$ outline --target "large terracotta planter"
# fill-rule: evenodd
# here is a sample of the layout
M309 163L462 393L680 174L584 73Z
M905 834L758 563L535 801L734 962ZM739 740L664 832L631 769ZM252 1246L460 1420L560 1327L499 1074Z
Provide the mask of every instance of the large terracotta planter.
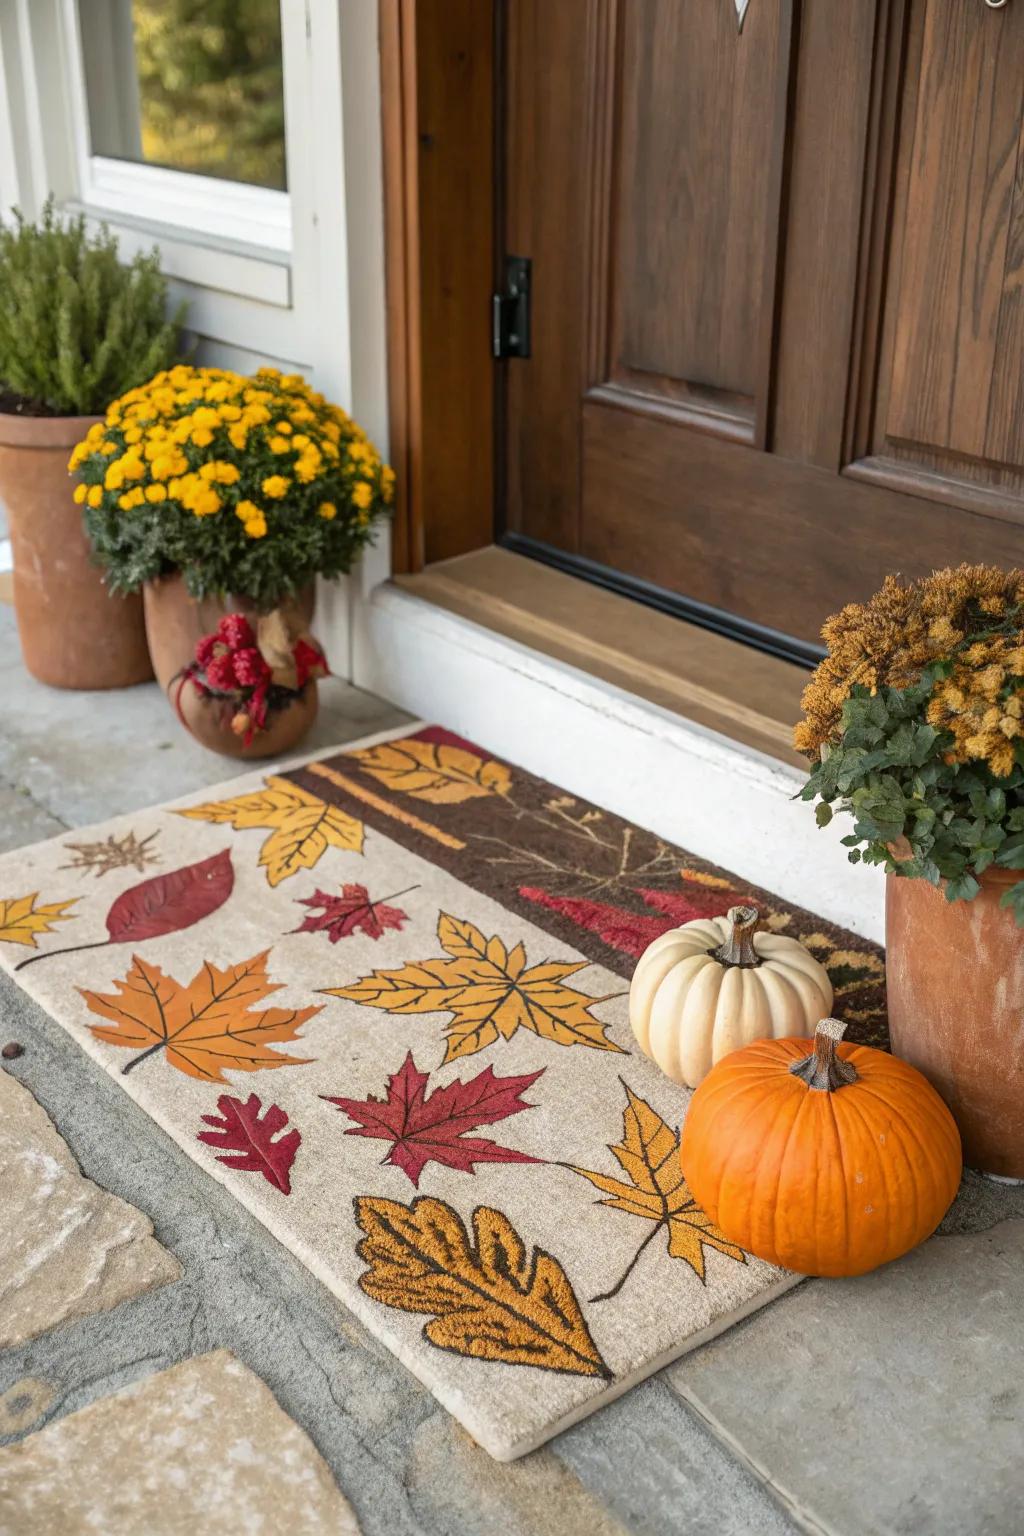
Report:
M890 1034L893 1051L921 1070L951 1108L961 1133L965 1164L991 1174L1024 1179L1024 933L999 901L1007 886L1022 878L1016 871L988 871L981 879L981 890L972 902L947 903L943 892L923 880L888 876L886 907L886 967Z
M190 682L181 683L182 675L193 659L199 639L215 630L225 613L240 612L255 626L260 612L253 604L238 596L192 598L179 574L145 583L143 597L147 638L156 676L185 727L204 746L223 755L245 759L258 759L281 755L295 747L310 730L318 712L317 682L309 681L300 695L286 707L270 712L266 728L254 734L249 744L226 728L222 703L200 696ZM299 611L307 626L312 620L316 590L311 586L296 600Z
M53 686L72 689L109 689L144 682L153 676L146 641L141 598L110 595L93 559L79 507L72 500L74 482L66 471L70 451L93 423L94 417L32 417L0 412L0 493L9 514L14 570L13 587L18 628L26 666L35 678Z

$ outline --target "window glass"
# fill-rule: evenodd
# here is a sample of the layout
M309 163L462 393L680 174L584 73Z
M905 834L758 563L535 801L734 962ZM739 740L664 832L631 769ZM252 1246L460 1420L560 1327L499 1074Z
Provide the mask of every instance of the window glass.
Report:
M92 153L275 189L286 190L280 0L78 0Z

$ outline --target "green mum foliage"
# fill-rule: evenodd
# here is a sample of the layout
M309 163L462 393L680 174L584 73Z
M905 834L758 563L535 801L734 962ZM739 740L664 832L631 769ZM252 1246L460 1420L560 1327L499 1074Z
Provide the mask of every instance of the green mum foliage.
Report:
M844 706L838 744L826 744L800 795L806 801L818 800L816 815L819 826L829 825L836 808L853 816L853 831L842 838L852 863L882 864L887 873L944 884L947 900L971 900L980 889L978 877L993 865L1008 870L1024 870L1024 768L1019 760L1011 773L997 779L983 761L961 763L952 757L953 736L926 723L925 714L935 682L949 672L950 663L936 663L913 685L902 689L883 687L875 693L856 686ZM1013 910L1018 925L1024 927L1024 878L1007 889L1001 903ZM909 858L894 860L889 847L903 837L909 845Z
M16 211L12 225L0 228L0 389L19 399L28 413L63 415L101 415L111 400L169 365L176 356L183 309L170 321L167 317L167 284L160 272L157 252L137 255L127 267L119 263L117 241L106 227L90 238L83 217L57 220L52 198L47 201L38 224L29 223Z

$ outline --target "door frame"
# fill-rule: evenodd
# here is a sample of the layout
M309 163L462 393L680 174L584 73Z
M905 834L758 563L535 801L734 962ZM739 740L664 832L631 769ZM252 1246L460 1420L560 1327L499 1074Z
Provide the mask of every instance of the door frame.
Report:
M495 369L489 343L495 240L496 0L379 0L390 456L397 473L397 498L392 535L392 571L405 574L494 542L495 434Z

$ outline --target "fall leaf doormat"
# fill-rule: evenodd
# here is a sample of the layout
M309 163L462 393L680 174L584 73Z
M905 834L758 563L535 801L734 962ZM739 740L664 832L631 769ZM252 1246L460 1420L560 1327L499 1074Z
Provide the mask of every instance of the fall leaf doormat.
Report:
M692 1201L678 1166L678 1135L688 1098L636 1050L627 1023L627 987L636 957L665 928L753 899L771 928L802 938L828 966L852 1037L885 1044L881 959L876 949L433 727L364 742L318 762L240 778L214 793L131 815L0 858L0 956L5 967L200 1165L214 1175L363 1320L496 1458L513 1459L787 1288L796 1278L747 1256L723 1237Z

